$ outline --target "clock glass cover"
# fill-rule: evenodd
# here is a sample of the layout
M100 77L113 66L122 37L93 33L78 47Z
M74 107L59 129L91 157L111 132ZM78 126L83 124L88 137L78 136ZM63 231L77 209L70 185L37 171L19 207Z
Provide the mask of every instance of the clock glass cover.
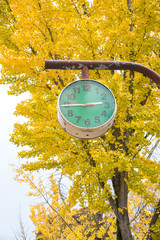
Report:
M72 124L81 128L96 128L103 125L110 120L113 115L115 115L116 107L116 103L115 98L110 89L101 83L97 81L87 79L89 80L79 80L71 83L64 88L60 95L58 102L59 109L61 113L64 117L64 119Z

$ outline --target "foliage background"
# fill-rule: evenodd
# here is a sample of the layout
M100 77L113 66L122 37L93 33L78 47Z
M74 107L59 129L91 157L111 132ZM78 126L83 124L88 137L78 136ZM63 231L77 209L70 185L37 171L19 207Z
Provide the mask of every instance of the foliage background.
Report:
M58 95L67 84L75 80L75 74L80 77L80 71L44 70L44 63L45 59L78 60L98 60L131 61L141 63L159 72L159 28L160 24L159 13L159 0L150 1L140 0L129 1L123 0L119 2L111 1L95 1L91 2L71 0L66 1L36 0L13 1L2 0L0 28L1 33L0 42L0 62L3 66L1 83L10 84L10 94L18 95L24 92L29 92L30 98L18 104L15 114L26 117L27 121L23 124L17 123L10 140L18 146L26 147L19 153L19 157L23 159L21 168L26 171L37 171L41 169L55 169L60 173L68 177L73 183L70 187L66 202L71 210L76 204L83 208L87 206L93 211L99 212L102 216L113 211L117 219L117 233L121 238L125 231L121 220L126 215L126 222L135 213L133 209L130 213L128 206L132 207L134 200L128 195L128 191L135 194L137 200L142 197L146 204L151 204L156 207L159 196L159 171L160 167L158 161L147 157L153 142L160 137L159 126L160 122L159 99L159 91L155 83L138 73L124 71L120 72L90 71L90 78L98 80L107 85L113 92L116 98L118 107L115 122L112 129L107 133L105 138L99 138L95 140L83 141L72 138L63 131L57 122L56 109ZM137 239L143 239L148 228L149 222L143 224L142 231L140 226L142 219L135 226L128 229L128 236L139 234ZM94 232L84 233L84 229L76 230L78 235L87 237L88 233L91 240L97 238L101 231L101 225L98 219L98 227L93 227ZM105 235L108 228L104 227L100 239ZM114 228L110 233L115 237ZM74 237L67 234L69 240ZM152 214L148 207L150 219ZM30 160L35 157L35 161ZM137 234L135 229L139 229ZM140 204L139 200L135 202Z

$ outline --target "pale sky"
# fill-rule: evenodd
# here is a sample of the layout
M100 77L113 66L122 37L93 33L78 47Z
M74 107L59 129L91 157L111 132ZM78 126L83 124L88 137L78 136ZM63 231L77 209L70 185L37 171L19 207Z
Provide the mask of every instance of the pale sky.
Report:
M12 240L14 236L14 232L19 232L19 227L18 222L20 211L21 213L22 219L25 226L30 230L27 231L33 231L33 226L31 220L29 219L30 209L30 205L32 202L30 198L24 195L28 193L28 186L23 183L19 183L13 180L14 174L11 166L8 165L11 163L18 163L17 152L18 154L18 148L9 141L9 136L13 130L13 124L17 121L17 117L13 115L13 113L18 102L20 102L26 96L12 96L7 94L8 87L0 84L0 146L0 240Z

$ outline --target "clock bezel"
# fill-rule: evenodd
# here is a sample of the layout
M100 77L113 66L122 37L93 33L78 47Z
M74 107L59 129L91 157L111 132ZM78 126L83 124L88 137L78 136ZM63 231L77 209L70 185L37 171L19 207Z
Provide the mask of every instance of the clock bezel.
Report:
M57 105L57 114L58 120L62 128L70 135L77 138L85 140L86 139L92 139L97 138L103 135L111 128L112 124L113 124L117 109L117 105L115 97L111 90L104 84L96 80L90 79L81 79L70 83L62 90L58 98ZM102 85L109 90L113 97L115 104L114 111L112 115L106 122L101 125L94 127L84 127L76 126L78 125L72 123L65 117L61 111L60 104L60 100L61 96L65 90L67 88L75 82L83 81L85 80L95 82L96 82Z

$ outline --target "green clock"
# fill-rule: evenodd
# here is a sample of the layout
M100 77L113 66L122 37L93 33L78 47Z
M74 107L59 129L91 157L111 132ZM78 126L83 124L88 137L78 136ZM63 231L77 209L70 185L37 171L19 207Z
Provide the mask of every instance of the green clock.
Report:
M81 80L75 81L67 85L63 90L60 95L58 99L57 112L58 120L63 129L69 134L74 137L81 139L93 139L101 136L109 130L113 123L116 112L116 102L115 98L113 94L109 88L103 84L97 81L88 79Z

